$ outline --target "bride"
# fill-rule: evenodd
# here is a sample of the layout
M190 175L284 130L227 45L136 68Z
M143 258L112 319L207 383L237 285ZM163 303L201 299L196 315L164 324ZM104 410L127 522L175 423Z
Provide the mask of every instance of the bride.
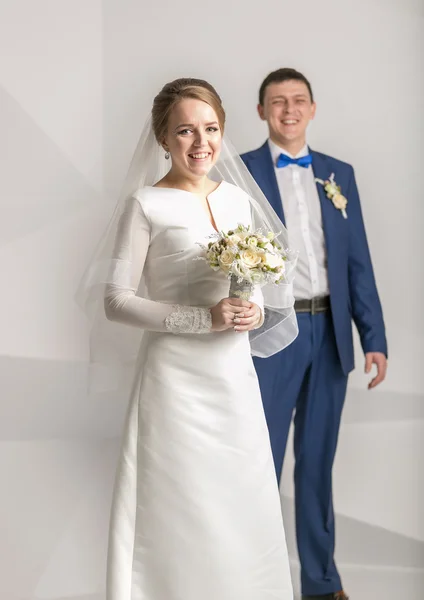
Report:
M229 297L229 283L223 273L213 271L201 257L202 245L218 231L228 230L240 224L271 228L284 240L286 232L224 137L225 114L219 97L210 83L194 79L180 79L165 85L154 101L151 118L140 141L118 206L108 231L83 280L80 293L85 308L95 316L92 345L98 340L104 358L105 338L97 334L105 314L112 323L118 353L131 342L131 333L144 331L135 363L135 373L115 487L110 526L107 586L107 600L292 600L293 596L278 488L257 378L250 353L266 356L290 343L297 334L290 280L290 263L287 267L287 284L268 290L255 289L249 301ZM99 289L103 306L99 306Z

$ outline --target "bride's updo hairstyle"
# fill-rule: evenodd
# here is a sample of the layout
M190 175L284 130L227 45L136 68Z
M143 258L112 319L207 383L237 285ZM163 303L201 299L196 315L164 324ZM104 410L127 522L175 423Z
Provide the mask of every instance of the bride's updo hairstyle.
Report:
M178 102L187 98L200 100L206 103L212 107L217 115L222 135L224 133L225 119L225 112L223 108L221 99L214 87L204 80L191 78L179 78L165 85L154 100L152 110L152 123L153 129L157 142L161 144L166 136L168 124L169 114Z

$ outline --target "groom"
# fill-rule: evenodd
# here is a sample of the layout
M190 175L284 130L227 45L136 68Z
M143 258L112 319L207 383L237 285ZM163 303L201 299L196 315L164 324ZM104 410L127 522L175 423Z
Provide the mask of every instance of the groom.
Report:
M242 159L276 212L288 228L291 247L299 251L298 267L294 284L295 304L299 326L299 336L287 349L267 359L255 359L271 441L277 475L280 479L290 423L294 412L294 425L296 533L301 567L302 594L305 600L347 600L334 559L335 529L332 499L332 470L349 372L354 368L354 359L351 320L356 324L365 356L365 372L369 374L374 364L378 370L368 387L373 388L385 379L387 348L383 316L372 267L353 168L348 164L308 148L305 135L308 124L315 116L316 106L309 81L294 69L283 68L269 74L260 86L258 110L260 118L268 123L269 139L259 149L243 154Z

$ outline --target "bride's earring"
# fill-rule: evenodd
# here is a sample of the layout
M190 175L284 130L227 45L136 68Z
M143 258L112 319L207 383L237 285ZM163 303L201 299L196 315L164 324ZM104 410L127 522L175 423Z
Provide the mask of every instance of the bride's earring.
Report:
M170 154L169 151L166 151L165 155L165 159L168 160L170 158Z

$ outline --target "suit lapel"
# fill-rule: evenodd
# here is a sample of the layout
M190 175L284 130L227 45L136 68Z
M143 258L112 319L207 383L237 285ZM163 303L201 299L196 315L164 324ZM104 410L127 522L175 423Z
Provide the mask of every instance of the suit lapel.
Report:
M282 202L276 177L271 154L268 143L267 141L263 146L256 151L254 159L250 163L251 168L254 178L274 210L283 223L285 224L285 220Z
M263 146L256 151L254 158L250 163L252 174L262 191L281 220L285 225L285 219L283 207L283 198L281 198L271 154L268 143L266 141ZM332 245L333 237L332 233L337 232L339 228L337 218L340 216L333 206L331 201L327 197L322 184L316 183L321 206L324 235L328 250ZM331 174L331 165L328 165L324 157L318 153L310 150L312 157L312 165L314 177L324 180L328 179Z
M316 183L318 193L320 201L324 234L327 250L330 250L332 243L332 233L338 229L332 226L335 225L334 219L338 216L329 198L327 198L323 185ZM310 151L312 156L312 165L314 177L319 179L328 180L331 174L330 168L323 157L314 151Z

